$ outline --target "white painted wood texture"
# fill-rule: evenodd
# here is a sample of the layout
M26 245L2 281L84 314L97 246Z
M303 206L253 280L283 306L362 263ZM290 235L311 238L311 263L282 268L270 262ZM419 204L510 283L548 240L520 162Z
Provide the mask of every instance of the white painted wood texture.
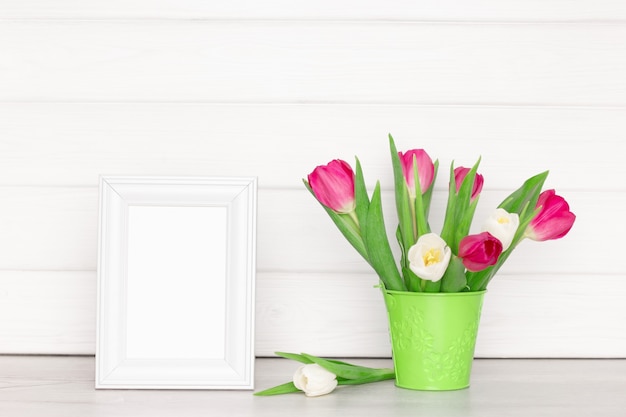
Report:
M12 0L0 2L0 317L0 353L94 354L95 348L95 284L97 245L98 175L259 176L259 192L256 354L263 357L282 349L334 356L390 356L383 304L372 272L343 239L300 182L315 166L337 157L352 161L359 156L370 188L380 178L384 191L388 229L395 228L386 134L393 133L400 149L423 147L442 163L433 212L433 225L440 224L450 161L469 166L481 155L486 184L477 220L527 177L550 168L547 186L566 196L578 218L572 232L560 242L523 243L493 283L486 299L477 348L479 357L626 357L626 271L621 260L621 237L626 235L621 213L626 195L622 145L626 130L626 8L622 1L504 1L376 2L271 2L129 1L99 2Z
M24 0L20 1L7 1L0 3L0 15L6 18L46 18L69 19L92 18L163 18L194 19L329 19L354 20L368 19L375 20L422 20L465 21L469 20L488 21L528 21L612 21L626 18L626 5L619 0L509 0L505 1L491 0L477 0L470 3L462 0L426 0L418 2L410 2L403 0L362 0L357 3L346 1L321 0L314 2L282 0L265 0L262 6L243 0L234 0L226 2L208 2L200 0L135 0L131 1L117 0L94 0L87 2L79 0L57 0L53 2L42 0Z
M626 27L619 24L446 24L381 22L221 21L98 21L73 20L53 21L9 20L0 24L0 65L4 68L0 81L0 101L42 101L60 100L83 101L154 101L291 102L296 101L381 103L566 105L626 106L626 83L622 74L626 73Z
M434 415L444 417L524 417L528 416L565 417L623 417L626 406L626 360L474 360L470 389L444 392L412 391L395 387L393 380L357 386L344 386L325 396L310 399L300 393L269 397L254 397L251 391L187 391L93 390L94 360L88 357L28 357L0 356L0 367L4 375L0 382L0 412L3 416L20 417L80 417L92 415L118 417L224 416L243 417L251 416L284 417L296 414L304 416L397 416ZM256 385L259 391L288 381L299 364L283 359L256 359ZM390 359L350 360L359 365L374 367L390 367Z
M0 186L47 186L96 187L100 173L116 173L138 175L258 175L260 187L301 189L301 180L317 165L338 157L353 163L356 154L364 165L366 179L371 186L378 178L388 190L392 184L387 135L393 134L401 148L422 147L441 163L439 188L443 189L449 164L454 158L459 164L471 165L482 155L481 171L486 177L486 187L509 191L531 174L551 169L548 181L553 187L592 191L610 191L623 186L626 170L621 149L626 128L626 108L599 108L504 106L328 104L278 103L274 104L174 103L0 103L0 157Z

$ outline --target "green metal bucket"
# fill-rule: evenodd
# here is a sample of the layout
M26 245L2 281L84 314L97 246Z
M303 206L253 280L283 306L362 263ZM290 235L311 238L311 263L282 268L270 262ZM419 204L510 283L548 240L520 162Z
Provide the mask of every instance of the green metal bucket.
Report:
M469 387L470 377L483 299L485 291L453 293L431 293L391 291L381 286L388 313L393 359L396 375L396 383L398 387L417 390L456 390Z

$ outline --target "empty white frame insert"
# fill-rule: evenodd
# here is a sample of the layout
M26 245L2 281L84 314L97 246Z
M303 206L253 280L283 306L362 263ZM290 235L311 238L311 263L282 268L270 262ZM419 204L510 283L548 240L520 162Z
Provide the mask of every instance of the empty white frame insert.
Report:
M185 177L104 177L100 181L100 233L98 271L98 314L96 360L96 388L211 389L252 389L254 378L254 300L257 184L255 178Z

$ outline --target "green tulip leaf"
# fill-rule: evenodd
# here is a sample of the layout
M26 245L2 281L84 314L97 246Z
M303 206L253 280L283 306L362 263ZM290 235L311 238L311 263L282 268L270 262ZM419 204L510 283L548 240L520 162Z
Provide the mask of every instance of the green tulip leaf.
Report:
M481 159L480 157L464 178L459 189L455 210L455 224L453 245L451 248L454 254L458 255L459 244L462 239L469 234L470 229L476 207L478 202L478 197L473 202L471 198L478 167L480 163Z
M461 259L454 255L452 255L448 267L441 280L441 292L462 292L467 286L467 279L465 273L465 268Z
M421 236L430 232L430 228L427 221L427 216L425 210L422 193L418 167L417 164L417 159L414 155L413 160L413 168L415 188L416 198L415 197L414 209L417 233L416 240Z
M369 205L370 203L364 179L362 168L359 160L356 157L355 178L355 203L356 207L355 209L361 231L365 229L367 220L367 214L369 210Z
M403 268L403 274L406 286L409 291L414 292L422 292L423 280L417 276L414 272L408 268Z
M523 209L528 206L532 208L536 206L537 201L549 172L550 171L545 171L526 180L521 187L516 190L506 198L502 202L499 207L504 209L508 212L521 214ZM522 220L521 215L520 217L520 223Z
M424 280L423 285L423 292L436 293L441 291L441 280L435 282L433 281L428 280Z
M277 355L284 358L293 360L305 364L309 364L314 363L313 361L306 357L302 355L293 353L283 352L273 352Z
M387 238L383 217L380 184L378 181L372 196L367 218L365 232L363 236L370 263L380 278L385 284L386 288L391 290L406 291L406 288L397 268L393 254Z
M457 201L456 185L454 177L454 161L452 161L450 165L447 206L445 213L444 221L440 237L452 248L454 239L456 220L455 214Z
M387 368L387 369L380 370L383 372L361 378L355 379L338 379L338 385L358 385L376 382L393 379L395 379L395 370Z
M402 248L403 256L403 260L402 267L407 267L406 252L415 243L416 239L413 224L413 218L411 212L411 205L409 195L404 176L401 162L392 136L389 133L389 139L391 156L394 178L394 183L396 207L399 223L398 227L400 232L398 239Z
M454 162L451 163L450 172L448 203L444 220L444 224L441 236L452 250L453 254L458 255L459 243L469 232L478 200L476 197L473 202L471 198L477 170L481 160L480 157L464 178L457 193L456 184L454 173Z
M359 226L348 214L340 214L325 206L320 202L318 201L327 213L339 230L348 241L367 262L369 263L368 253L365 247ZM303 179L303 182L305 186L313 196L315 199L315 195L308 182Z
M311 358L315 356L309 355L299 354L284 352L273 352L278 356L300 362L304 364L310 364L315 363ZM346 362L330 359L326 359L327 361L338 364L352 366L356 366Z
M437 177L439 165L439 161L435 159L434 163L434 173L432 182L430 187L422 194L423 208L426 219L428 219L429 215L433 191L434 187Z
M303 392L294 386L294 382L287 382L287 383L276 386L253 394L256 396L269 396L278 395L297 392Z
M394 371L388 368L374 368L366 367L344 363L340 363L311 355L301 354L338 377L348 380L359 380L373 378L379 378L384 376L388 379L388 375Z

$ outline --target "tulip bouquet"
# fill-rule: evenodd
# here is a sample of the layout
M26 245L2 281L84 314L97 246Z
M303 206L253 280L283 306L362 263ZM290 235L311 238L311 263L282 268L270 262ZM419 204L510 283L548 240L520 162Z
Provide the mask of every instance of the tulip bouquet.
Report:
M469 233L485 178L477 172L481 158L471 168L451 165L446 210L441 233L432 232L428 219L433 188L438 169L438 161L433 161L423 149L414 149L404 152L397 151L393 138L389 134L389 141L394 178L395 198L398 220L396 236L402 254L398 265L394 257L383 220L380 183L378 181L370 198L366 188L362 168L357 157L355 170L345 161L337 159L314 169L303 183L323 207L343 235L376 272L385 290L435 293L482 292L517 245L525 239L543 241L562 238L570 231L575 219L566 200L551 189L542 191L548 172L538 174L528 179L502 202L484 222L479 233ZM393 369L361 367L344 362L307 355L276 352L280 356L304 363L296 371L291 382L257 393L262 396L302 391L308 396L318 396L332 391L338 385L353 385L398 378Z
M502 202L489 218L485 220L480 233L470 234L470 229L484 181L483 176L477 172L480 159L470 168L451 165L447 205L441 234L432 233L428 218L432 194L438 166L423 149L414 149L404 152L397 151L393 138L389 134L389 139L395 186L395 200L399 223L395 234L401 250L401 258L398 266L387 238L383 217L380 186L378 181L370 199L366 189L362 168L357 157L355 171L344 161L337 159L315 168L304 183L349 242L372 267L387 290L423 292L483 291L517 245L526 238L537 241L557 239L566 235L573 225L575 217L565 199L551 190L541 190L549 172L538 174L528 179Z

